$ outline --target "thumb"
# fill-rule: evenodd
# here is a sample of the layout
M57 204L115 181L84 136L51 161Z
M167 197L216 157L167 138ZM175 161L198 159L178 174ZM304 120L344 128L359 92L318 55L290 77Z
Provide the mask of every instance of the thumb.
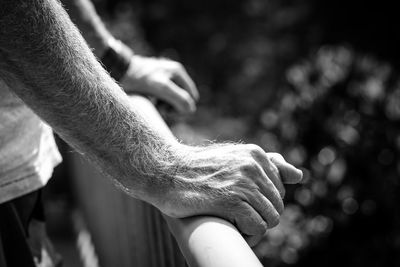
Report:
M272 163L274 163L278 169L283 183L291 184L295 184L300 182L302 180L303 174L301 170L288 163L280 154L276 153L267 153L268 156Z

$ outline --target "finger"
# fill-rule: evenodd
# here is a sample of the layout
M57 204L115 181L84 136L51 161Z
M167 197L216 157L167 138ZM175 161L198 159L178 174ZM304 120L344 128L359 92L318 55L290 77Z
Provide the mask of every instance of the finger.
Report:
M181 86L192 96L194 100L198 101L199 99L199 93L197 88L195 84L187 72L183 67L179 67L177 71L173 77L173 80L177 82L177 84Z
M278 212L280 214L284 211L284 206L280 192L278 190L270 179L265 175L259 179L262 179L257 184L261 193L259 194L261 195L269 201L267 202L272 203L272 204Z
M280 154L276 153L267 153L267 155L271 161L275 164L278 169L283 183L294 184L300 182L302 179L303 175L302 171L298 169L292 165L286 162L285 160Z
M162 85L163 87L162 92L157 96L161 99L164 100L173 106L178 112L183 113L192 113L196 110L196 106L191 96L184 90L171 81L167 81Z
M249 197L249 200L252 207L260 214L263 219L267 224L268 228L272 228L278 225L279 221L280 215L271 202L271 201L259 192L256 192ZM283 212L283 207L282 210Z
M275 165L269 158L265 152L264 151L255 154L254 156L257 161L261 166L268 177L272 182L278 191L282 199L285 195L285 189L283 183L282 183L278 168Z
M252 247L253 247L257 245L262 239L264 235L260 235L250 236L244 235L246 236L243 236L245 240L251 248Z
M234 220L233 218L234 224L243 235L250 236L264 235L268 227L267 223L263 219L248 203L244 202L240 206L240 213L236 214Z

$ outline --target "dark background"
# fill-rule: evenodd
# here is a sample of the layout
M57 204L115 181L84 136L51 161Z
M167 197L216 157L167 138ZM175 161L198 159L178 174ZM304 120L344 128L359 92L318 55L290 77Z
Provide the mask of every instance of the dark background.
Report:
M96 7L115 35L133 47L137 53L156 56L165 56L182 62L198 85L201 97L197 113L187 119L169 114L167 118L177 136L186 142L196 144L205 139L253 142L267 150L281 152L290 162L303 168L305 176L303 184L288 187L285 212L278 227L270 231L255 251L266 266L400 266L399 196L400 104L400 83L398 72L400 53L399 25L400 17L394 1L272 0L163 0L96 0Z

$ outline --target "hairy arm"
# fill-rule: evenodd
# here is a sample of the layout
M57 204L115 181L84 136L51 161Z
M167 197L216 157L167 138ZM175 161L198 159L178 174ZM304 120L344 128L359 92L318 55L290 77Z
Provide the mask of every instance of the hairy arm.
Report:
M73 23L75 23L95 55L101 59L110 47L115 51L126 61L130 62L129 67L120 80L122 88L128 93L141 93L147 95L151 95L172 105L177 110L182 113L189 113L195 110L195 102L200 97L195 84L190 77L183 66L179 63L168 59L144 57L139 55L133 54L132 50L123 43L115 39L107 29L96 11L94 6L90 0L61 0L62 3L70 16ZM102 62L107 65L106 62Z
M235 224L244 235L253 236L258 240L268 228L276 225L283 208L282 198L284 190L282 182L295 183L301 180L301 172L288 163L278 154L268 154L255 145L240 145L230 144L205 147L192 147L181 145L174 139L156 130L156 126L130 104L129 100L125 94L103 69L62 7L56 0L0 0L0 76L19 97L26 103L65 140L93 162L121 188L129 194L152 204L168 215L176 217L186 217L196 215L211 215L221 217Z
M176 158L170 149L173 144L162 139L135 111L125 94L103 69L94 56L60 4L54 0L1 0L0 5L0 75L22 100L26 103L43 119L52 126L61 137L89 158L120 185L129 190L132 195L148 201L149 191L157 181L163 180L170 181L168 174L171 173L170 167L176 164ZM148 177L158 177L156 181Z
M112 35L106 28L100 17L98 15L93 4L90 0L62 0L61 2L65 8L69 15L73 23L75 23L81 32L90 47L93 48L93 52L97 57L101 57L107 48L115 41Z

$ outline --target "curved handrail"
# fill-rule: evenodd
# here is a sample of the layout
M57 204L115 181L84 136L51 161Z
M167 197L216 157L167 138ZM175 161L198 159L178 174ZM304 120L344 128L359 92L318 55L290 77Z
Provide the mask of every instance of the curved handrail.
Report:
M186 260L191 267L258 267L263 266L236 228L228 222L220 218L204 216L182 219L175 219L164 216Z
M181 250L188 263L192 267L258 267L262 265L254 253L236 228L228 222L222 219L214 217L203 216L181 219L175 219L164 215L170 229L178 243ZM132 102L138 112L142 115L144 119L150 119L152 126L156 127L163 134L165 138L175 138L151 102L144 98L139 96L131 96Z

